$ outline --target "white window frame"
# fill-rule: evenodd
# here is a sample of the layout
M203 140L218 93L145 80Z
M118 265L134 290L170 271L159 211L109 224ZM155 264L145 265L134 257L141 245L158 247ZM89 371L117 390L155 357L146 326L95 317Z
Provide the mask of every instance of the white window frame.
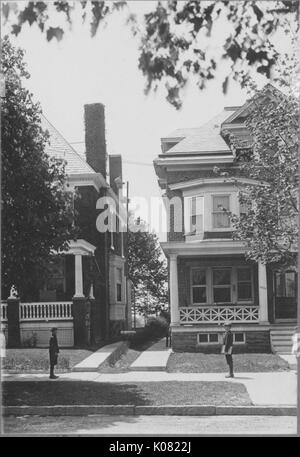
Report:
M195 236L203 234L204 230L204 214L205 210L204 205L204 194L195 194L197 195L193 195L184 197L184 224L185 236ZM192 203L193 199L196 199L196 216L198 215L202 215L202 227L198 231L196 230L193 234L191 220L192 216ZM201 207L202 213L197 214L197 207L199 210L199 207Z
M209 291L210 287L209 274L209 270L206 268L196 267L192 267L190 270L190 284L191 302L191 306L196 306L207 305L209 302ZM193 303L193 288L196 287L205 287L206 289L206 302L202 302L196 303L198 302ZM204 285L193 285L193 271L195 271L196 270L205 271L206 284Z
M236 265L231 267L227 265L221 265L214 267L194 267L194 266L190 268L190 306L206 306L235 304L238 305L253 305L255 301L255 297L254 295L255 291L254 284L254 271L252 266ZM231 283L230 287L231 291L231 302L214 302L213 270L221 270L224 269L231 269ZM206 271L206 302L200 303L193 303L193 292L192 275L193 270L201 270ZM249 268L251 275L251 288L252 296L251 300L244 300L238 299L238 291L237 270L240 268ZM220 285L221 288L225 286Z
M200 345L216 345L220 344L220 334L217 332L202 332L197 334L197 344ZM207 335L208 339L208 341L206 342L200 342L200 335ZM213 335L217 335L218 339L218 341L210 341L210 335Z
M211 272L212 278L212 298L213 304L219 305L233 303L233 299L234 279L233 273L234 267L226 267L219 266L221 267L215 267L211 268L212 274ZM213 278L213 274L214 270L229 270L230 272L230 285L228 284L224 284L214 285ZM228 288L230 291L230 301L222 302L215 302L214 299L214 289L216 288Z
M221 192L219 193L212 193L211 196L211 227L212 231L217 231L215 232L224 231L232 231L232 225L230 219L229 220L229 226L227 227L214 227L214 214L216 213L214 210L214 198L219 197L228 197L229 199L229 212L232 212L232 204L233 206L232 197L232 193Z
M237 331L238 332L233 332L233 344L237 345L240 344L246 344L246 337L245 332L241 332ZM236 334L242 334L243 336L243 341L236 341Z
M235 280L236 288L236 300L239 304L240 303L246 304L253 303L254 299L254 283L253 272L253 268L249 266L236 266L235 268L234 266L233 272L235 269L236 281ZM241 269L246 269L250 270L250 274L251 276L250 281L243 281L241 282L246 282L251 284L251 299L239 299L238 294L238 284L239 286L238 277L238 270Z

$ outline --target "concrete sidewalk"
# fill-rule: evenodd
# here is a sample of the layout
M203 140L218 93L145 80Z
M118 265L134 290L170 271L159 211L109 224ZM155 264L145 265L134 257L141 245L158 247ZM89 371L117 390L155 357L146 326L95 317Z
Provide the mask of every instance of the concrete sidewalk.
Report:
M134 361L130 367L130 370L135 371L165 371L169 357L172 351L170 348L166 347L166 340L164 337L145 351Z
M115 374L104 374L87 372L67 373L60 374L59 381L91 381L101 383L124 383L147 382L168 382L173 381L184 382L195 381L218 382L222 381L234 383L240 383L244 384L254 405L259 406L267 405L272 406L296 406L297 402L297 377L294 371L286 372L246 373L237 373L234 378L225 378L225 374L221 373L172 373L147 371L145 372L140 371L136 372L131 372ZM8 381L39 381L58 382L49 380L48 374L4 374L1 380Z

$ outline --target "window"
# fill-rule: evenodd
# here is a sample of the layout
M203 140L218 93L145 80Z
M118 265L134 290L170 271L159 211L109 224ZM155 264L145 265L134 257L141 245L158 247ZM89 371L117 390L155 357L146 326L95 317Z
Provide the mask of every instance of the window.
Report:
M213 269L213 301L216 303L231 302L231 269L230 268L222 269Z
M219 344L219 338L218 333L199 333L198 336L198 344Z
M203 225L204 203L204 197L200 196L195 196L191 197L185 197L185 233L189 235L194 235L203 232Z
M233 342L236 343L245 343L245 333L233 333Z
M206 270L194 269L192 271L192 300L193 304L205 303L207 302L206 283Z
M289 272L276 272L275 275L275 281L276 297L296 297L296 273L291 271Z
M228 196L213 196L213 228L229 228L230 226L229 212L230 210L230 197Z
M121 268L117 268L116 286L117 297L117 301L120 302L122 301L122 270Z
M253 295L252 288L252 270L249 268L238 268L237 271L237 297L238 301L247 301L252 300Z

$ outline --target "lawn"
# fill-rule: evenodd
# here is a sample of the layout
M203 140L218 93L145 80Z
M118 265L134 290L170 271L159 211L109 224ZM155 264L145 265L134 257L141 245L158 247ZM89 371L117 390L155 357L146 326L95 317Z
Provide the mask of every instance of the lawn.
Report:
M6 371L18 373L19 372L34 372L38 371L47 372L49 369L49 350L46 348L22 348L18 349L6 349L6 356L1 367ZM58 365L55 367L57 372L71 371L72 367L93 353L93 351L84 349L60 349L58 360Z
M167 371L170 372L195 373L215 373L228 371L228 367L225 360L224 356L219 354L188 353L171 353L167 366ZM261 372L284 371L289 370L289 366L287 362L275 354L234 354L233 356L234 372Z
M123 405L210 405L214 406L227 405L239 405L246 406L252 404L250 398L244 385L240 383L218 382L178 382L174 381L168 382L109 383L100 383L89 381L62 381L58 380L54 382L48 381L9 381L3 382L3 404L8 406L35 405Z

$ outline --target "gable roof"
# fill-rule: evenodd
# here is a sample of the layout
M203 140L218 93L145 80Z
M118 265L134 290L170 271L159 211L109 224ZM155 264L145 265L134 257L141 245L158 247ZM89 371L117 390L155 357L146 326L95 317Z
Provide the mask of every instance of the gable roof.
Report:
M166 151L163 155L182 154L200 154L216 152L225 152L229 153L230 149L224 140L220 133L222 123L227 119L236 111L237 107L231 107L224 110L205 124L197 128L178 129L172 132L164 138L166 142L168 138L182 138L174 146Z
M66 174L70 176L73 175L92 174L96 173L90 165L85 161L83 157L79 155L60 133L48 120L43 114L41 117L41 124L43 129L48 131L50 136L50 144L46 144L45 152L51 157L62 159L66 160Z

